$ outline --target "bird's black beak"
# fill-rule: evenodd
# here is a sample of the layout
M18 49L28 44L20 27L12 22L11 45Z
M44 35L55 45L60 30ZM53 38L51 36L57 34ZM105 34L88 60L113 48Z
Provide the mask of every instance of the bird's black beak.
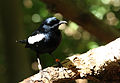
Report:
M62 24L67 24L67 22L65 21L61 21L60 20L59 25Z

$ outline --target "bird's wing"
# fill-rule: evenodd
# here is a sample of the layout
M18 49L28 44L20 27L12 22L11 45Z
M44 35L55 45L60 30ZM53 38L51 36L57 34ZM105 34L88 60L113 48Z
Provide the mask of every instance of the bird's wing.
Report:
M34 43L42 41L44 38L45 40L45 37L46 35L42 33L41 33L28 37L28 43L30 44L34 44Z
M26 46L24 47L29 48L31 48L35 50L38 50L38 47L43 48L44 44L45 36L45 34L39 34L41 33L31 36L28 37Z

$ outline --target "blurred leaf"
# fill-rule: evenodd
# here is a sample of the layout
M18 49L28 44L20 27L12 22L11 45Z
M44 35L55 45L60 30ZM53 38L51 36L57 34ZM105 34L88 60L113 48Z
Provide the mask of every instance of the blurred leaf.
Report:
M87 44L87 45L89 49L97 48L99 46L96 42L92 42L92 41Z

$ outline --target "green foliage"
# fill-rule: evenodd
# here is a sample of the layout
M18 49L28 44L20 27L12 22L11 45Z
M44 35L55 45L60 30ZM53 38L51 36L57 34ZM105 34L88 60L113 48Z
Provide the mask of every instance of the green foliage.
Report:
M93 14L99 19L102 20L105 14L109 11L107 7L106 9L104 6L92 5L94 6L91 6L90 10L92 13Z
M105 21L108 25L113 26L118 29L120 29L119 18L120 20L120 14L119 16L120 8L120 1L119 0L115 1L117 0L86 0L86 3L89 5L87 5L90 12L99 19ZM112 16L111 14L112 12Z

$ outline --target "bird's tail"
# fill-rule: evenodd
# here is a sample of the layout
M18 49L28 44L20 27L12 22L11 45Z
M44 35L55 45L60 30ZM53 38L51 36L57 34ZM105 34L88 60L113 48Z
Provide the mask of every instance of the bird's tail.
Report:
M26 44L27 42L27 40L25 39L23 40L16 40L16 43Z

